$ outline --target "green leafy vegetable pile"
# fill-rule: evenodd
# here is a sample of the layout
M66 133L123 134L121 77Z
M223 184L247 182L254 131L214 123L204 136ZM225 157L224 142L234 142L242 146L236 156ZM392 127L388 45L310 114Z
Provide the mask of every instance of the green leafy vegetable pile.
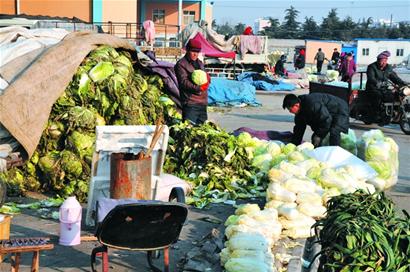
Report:
M169 98L160 96L163 85L162 79L158 76L143 75L141 72L134 70L130 53L125 51L118 51L111 47L101 46L92 52L85 58L63 94L54 104L48 121L37 149L31 159L21 168L13 168L7 172L0 174L0 180L4 180L8 186L8 193L12 195L19 195L26 190L39 191L47 191L51 190L63 197L75 194L81 202L86 199L90 174L90 169L95 140L95 125L139 125L154 124L157 118L168 118L168 114L176 114L173 102Z
M327 216L317 222L315 226L319 237L319 241L322 247L319 271L331 272L336 271L344 272L351 271L394 271L399 272L410 271L410 217L404 210L405 218L398 217L394 210L394 203L382 193L369 194L359 190L354 193L341 195L331 198L327 205Z
M213 123L208 122L200 126L194 126L184 123L171 127L170 134L170 139L164 168L165 172L172 173L183 179L190 181L195 185L191 197L187 198L187 203L193 204L197 207L201 208L210 203L222 202L229 199L245 198L261 196L265 194L267 182L264 182L264 173L254 174L259 172L252 164L251 152L247 151L245 145L241 143L239 139L223 130Z

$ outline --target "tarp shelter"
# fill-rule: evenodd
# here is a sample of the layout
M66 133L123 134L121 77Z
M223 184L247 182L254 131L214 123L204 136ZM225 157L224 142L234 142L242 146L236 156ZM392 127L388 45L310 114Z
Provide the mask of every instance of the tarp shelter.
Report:
M33 61L33 57L29 56L33 51L13 60L2 67L1 72L3 79L10 83L3 93L0 97L0 124L20 143L27 153L29 158L33 154L39 142L53 105L57 99L61 96L70 82L78 67L84 59L89 53L100 45L107 45L116 48L121 48L132 52L136 49L127 41L108 34L97 34L86 32L74 32L65 36L63 40L57 44L49 48ZM26 58L34 62L27 68ZM15 79L16 71L21 71ZM21 70L22 64L25 71Z
M206 40L202 34L198 32L192 39L195 40L199 41L202 45L202 47L201 51L204 56L208 57L212 57L219 58L219 57L226 58L235 59L236 54L234 51L226 52L221 51L216 48Z

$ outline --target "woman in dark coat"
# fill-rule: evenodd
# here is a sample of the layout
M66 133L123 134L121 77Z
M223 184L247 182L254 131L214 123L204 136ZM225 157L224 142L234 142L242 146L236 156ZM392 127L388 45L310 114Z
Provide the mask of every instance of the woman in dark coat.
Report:
M343 59L339 68L339 71L341 76L341 80L345 82L351 82L352 80L353 75L356 73L356 66L355 62L351 53L348 53L344 59Z
M294 66L296 70L301 69L303 69L305 66L305 51L304 49L300 49L299 53L295 61L295 62Z
M276 62L274 69L275 74L282 77L283 76L287 76L287 73L284 67L284 63L286 62L286 57L285 55L281 55L280 59Z

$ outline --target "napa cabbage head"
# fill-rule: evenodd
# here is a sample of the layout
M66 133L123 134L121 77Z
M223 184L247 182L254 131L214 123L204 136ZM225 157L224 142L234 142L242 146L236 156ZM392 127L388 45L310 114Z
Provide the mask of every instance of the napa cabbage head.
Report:
M392 169L390 164L385 162L379 161L369 161L368 163L377 173L379 178L386 180L394 173L394 169Z
M365 157L366 161L374 161L372 160L379 161L386 161L389 159L390 149L390 144L387 142L382 141L378 141L368 145L365 152Z
M293 151L289 153L288 154L287 158L289 162L294 163L300 162L305 160L306 158L304 154L302 152L298 151Z
M266 172L270 169L271 165L272 157L269 153L264 153L266 154L258 155L253 158L252 165L253 166L259 169L264 172Z
M239 145L242 146L255 148L260 145L260 140L256 138L254 138L247 132L243 132L239 134L237 138L238 142Z
M282 152L287 155L292 152L296 150L296 145L293 144L293 143L289 143L287 144L283 147Z
M206 72L202 70L198 69L196 71L195 69L191 75L192 82L196 84L197 85L202 85L207 83L208 82L208 78Z
M284 154L282 153L274 157L273 158L271 162L271 166L273 167L276 166L282 162L282 161L287 160L287 156Z
M277 143L273 142L269 142L266 146L266 149L267 153L271 154L271 155L273 158L278 155L281 154L281 148Z
M225 266L226 272L251 272L249 271L258 272L266 272L271 271L271 268L266 264L258 259L249 257L243 257L239 258L230 258L225 264ZM254 243L255 242L250 241L250 242Z
M80 156L80 158L84 158L86 156L91 157L94 149L95 137L95 135L91 134L84 133L77 131L73 131L68 137L68 142L69 144L75 152L76 154Z
M60 157L61 159L60 164L65 173L73 177L79 177L82 173L83 170L81 160L72 152L68 150L64 150L60 152Z
M297 146L297 151L302 151L307 150L305 151L313 150L314 148L313 144L310 142L305 142Z

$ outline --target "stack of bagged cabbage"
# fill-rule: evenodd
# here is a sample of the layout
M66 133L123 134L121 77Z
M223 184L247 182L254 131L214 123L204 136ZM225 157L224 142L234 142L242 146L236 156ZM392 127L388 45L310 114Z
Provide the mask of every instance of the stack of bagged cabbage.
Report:
M131 60L131 54L125 51L118 51L111 47L101 46L89 54L82 62L65 91L53 106L46 126L39 144L32 158L21 168L14 168L7 172L0 174L0 178L8 184L8 194L20 194L26 190L54 191L62 197L75 194L80 200L85 200L87 195L91 161L94 149L96 125L139 125L154 124L157 118L171 115L176 113L172 102L169 98L161 96L163 85L162 79L158 76L143 75L141 72L134 70Z
M357 143L358 157L366 161L377 173L377 177L367 181L372 184L379 190L383 190L391 187L397 183L399 166L398 154L399 150L398 146L393 139L389 137L385 137L381 130L370 130L362 135L362 138Z
M226 226L225 235L228 239L225 244L225 248L220 252L221 263L225 268L227 272L257 271L264 272L276 271L274 264L274 256L271 250L276 242L280 237L282 227L278 219L278 215L276 210L267 208L261 211L257 204L246 204L237 208L234 215L232 215L226 220L225 225Z
M238 140L253 157L253 165L262 171L267 173L270 181L266 194L266 203L264 208L261 212L257 206L247 205L238 209L235 215L230 216L225 224L227 227L225 233L228 240L226 247L221 253L221 262L227 271L252 271L246 269L254 262L247 259L252 258L265 263L267 267L262 268L257 271L274 271L269 258L271 251L267 249L263 258L261 253L247 252L251 250L256 250L252 247L263 244L245 243L238 247L236 241L241 237L254 236L255 241L260 241L260 235L266 239L265 243L270 245L278 239L278 230L281 229L281 235L293 238L306 238L313 235L311 228L314 223L325 215L327 202L331 197L347 193L351 193L359 189L372 193L378 190L383 190L395 184L398 172L398 146L391 138L385 137L380 130L373 130L363 134L363 138L358 141L359 153L363 153L364 159L377 171L377 176L366 179L360 176L355 165L347 165L337 168L332 168L329 163L319 161L306 155L314 148L312 144L306 143L297 146L274 141L268 142L255 139L245 132L238 136ZM265 215L259 228L256 222L261 218L260 213ZM245 260L237 260L245 253L252 257L244 257ZM271 226L269 231L265 231L264 226Z

